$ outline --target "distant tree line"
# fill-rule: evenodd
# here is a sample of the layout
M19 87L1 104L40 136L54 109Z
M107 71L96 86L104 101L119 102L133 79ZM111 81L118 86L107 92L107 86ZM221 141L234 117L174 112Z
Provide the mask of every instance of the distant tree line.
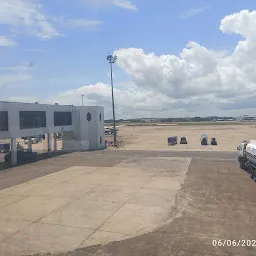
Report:
M210 116L208 117L191 117L167 118L146 118L128 119L120 119L115 121L118 123L126 122L133 123L137 123L156 122L162 122L160 123L167 122L203 122L218 121L222 121L235 120L235 118L233 117L224 117L214 116ZM111 123L114 121L111 119L109 120L105 120L105 123Z

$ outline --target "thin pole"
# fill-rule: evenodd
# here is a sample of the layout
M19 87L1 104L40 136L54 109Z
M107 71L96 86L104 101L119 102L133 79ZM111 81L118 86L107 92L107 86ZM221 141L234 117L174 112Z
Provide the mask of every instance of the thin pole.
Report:
M115 116L115 112L114 97L113 82L112 67L112 57L110 61L111 75L111 79L112 95L112 104L113 118L114 134L114 146L116 146L117 145L116 140L116 127Z
M82 107L84 105L83 100L84 95L82 93Z

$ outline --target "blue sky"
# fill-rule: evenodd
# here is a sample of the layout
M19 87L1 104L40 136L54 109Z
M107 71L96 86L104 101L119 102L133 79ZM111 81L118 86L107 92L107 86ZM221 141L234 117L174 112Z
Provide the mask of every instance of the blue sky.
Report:
M142 49L146 55L153 52L156 56L165 55L174 55L179 56L180 52L185 48L188 42L193 41L210 50L220 51L225 50L231 55L239 40L243 40L240 35L226 34L219 30L221 20L226 16L247 9L253 11L256 7L256 2L252 0L236 1L191 1L187 0L179 1L166 0L156 1L135 0L131 2L124 0L76 0L72 1L62 0L46 0L42 1L30 0L10 0L10 5L21 7L21 14L13 13L6 13L6 17L0 19L0 37L4 36L15 44L0 47L1 64L0 75L0 100L17 99L23 100L30 99L49 100L66 91L75 90L82 86L93 85L98 83L109 84L109 66L106 58L107 54L123 49L137 48ZM115 88L121 91L128 89L122 85L131 82L137 87L145 89L146 85L141 85L131 73L126 71L128 67L120 64L114 66L115 78ZM26 21L26 14L35 11L55 32L46 39L36 33L38 27L29 24L33 19ZM6 80L6 75L17 78ZM4 3L0 0L0 8ZM7 10L10 6L6 7L1 10ZM35 23L40 21L36 18ZM96 101L101 104L97 97ZM18 67L16 70L10 68Z

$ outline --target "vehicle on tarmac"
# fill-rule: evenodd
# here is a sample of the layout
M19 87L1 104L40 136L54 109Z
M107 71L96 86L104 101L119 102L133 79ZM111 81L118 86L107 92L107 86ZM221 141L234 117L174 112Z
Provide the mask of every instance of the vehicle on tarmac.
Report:
M240 168L248 172L253 180L256 181L256 141L251 141L253 140L249 141L244 141L238 145L237 149L238 155L238 161L240 165Z
M211 138L211 145L217 145L217 143L216 138Z
M105 135L113 135L115 130L117 132L118 131L117 127L116 129L110 127L106 127L108 128L105 128Z
M169 146L173 146L177 144L177 141L178 137L176 136L170 136L172 137L168 137L168 144Z
M200 142L201 140L201 145L208 145L208 136L206 134L202 134L204 135L201 135Z
M180 144L188 144L186 137L185 138L184 136L180 138Z

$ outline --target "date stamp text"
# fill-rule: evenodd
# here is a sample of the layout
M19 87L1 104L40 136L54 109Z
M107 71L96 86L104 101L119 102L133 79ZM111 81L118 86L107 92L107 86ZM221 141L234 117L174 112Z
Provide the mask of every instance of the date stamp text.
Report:
M212 245L215 247L240 247L238 246L247 247L256 247L256 240L230 240L225 239L221 240L212 240Z

